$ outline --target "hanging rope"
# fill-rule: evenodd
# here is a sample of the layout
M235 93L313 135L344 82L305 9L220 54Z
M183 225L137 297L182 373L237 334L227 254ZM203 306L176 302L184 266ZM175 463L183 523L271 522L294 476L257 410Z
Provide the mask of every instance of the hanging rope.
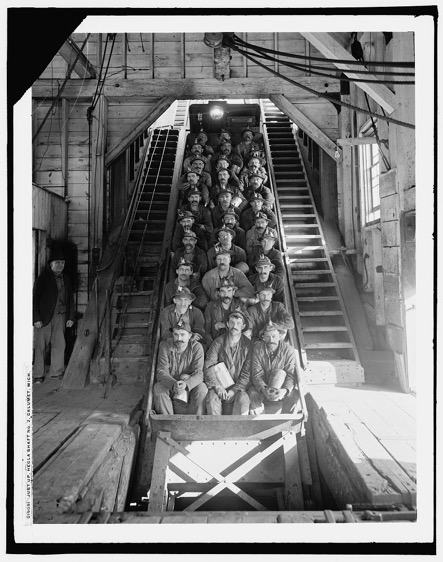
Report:
M372 126L381 157L382 157L383 162L387 171L389 171L391 168L390 164L387 158L384 154L382 150L382 144L379 137L378 132L373 116L371 114L371 118L370 116ZM370 106L368 97L366 92L364 92L368 108L369 110Z
M67 82L70 77L71 73L75 66L90 36L88 33L80 49L77 53L73 64L68 67L65 79L50 107L42 122L32 137L33 142L37 136L44 125L46 121L53 109L55 105L59 100Z

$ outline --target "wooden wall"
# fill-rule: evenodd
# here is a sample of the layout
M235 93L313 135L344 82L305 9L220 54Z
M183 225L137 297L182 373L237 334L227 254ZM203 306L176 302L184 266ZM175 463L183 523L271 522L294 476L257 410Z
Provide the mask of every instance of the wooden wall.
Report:
M67 199L69 203L67 219L67 232L68 240L74 243L78 250L78 297L79 311L83 313L88 300L88 195L90 191L89 178L89 126L87 118L87 110L91 103L69 101L65 100L56 104L39 133L34 144L34 168L33 179L37 185ZM111 147L119 141L157 102L157 98L147 98L139 101L113 100L108 104L108 130L106 146ZM36 131L49 111L52 102L35 100L34 131ZM67 156L65 167L62 153L65 142L67 146ZM103 226L98 224L99 229Z
M378 125L379 138L388 140L388 148L383 145L383 151L387 158L390 170L381 162L380 191L380 223L365 227L359 212L354 215L355 223L361 226L361 235L356 231L356 241L362 241L362 256L367 255L367 282L365 290L374 294L374 317L377 325L385 328L389 346L394 353L400 383L407 390L409 386L407 369L406 328L406 299L415 299L415 247L414 240L408 240L405 231L405 221L415 213L415 135L413 130L379 120ZM360 39L364 49L364 60L410 61L414 60L413 33L393 33L393 39L386 45L383 33L364 33ZM415 110L414 87L405 85L394 85L396 108L391 117L410 123L415 123ZM365 96L354 85L351 89L351 102L361 107L367 107ZM355 129L352 136L357 136L364 123L368 120L368 116L357 113ZM380 107L370 100L370 108L381 114ZM365 275L365 271L360 261L360 272ZM411 365L409 377L412 381L413 375Z
M39 272L46 266L49 258L49 240L64 241L66 236L67 218L67 205L63 198L33 184L32 187L32 198L33 210L32 229L40 231L39 233L38 264L34 271Z

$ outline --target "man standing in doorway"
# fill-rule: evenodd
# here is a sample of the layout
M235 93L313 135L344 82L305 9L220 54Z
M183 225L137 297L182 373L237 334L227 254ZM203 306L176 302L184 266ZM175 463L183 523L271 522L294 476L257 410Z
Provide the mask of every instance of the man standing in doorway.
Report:
M69 277L63 272L65 265L65 259L61 251L54 251L49 262L50 267L40 274L34 286L33 303L34 345L35 353L33 375L35 384L41 384L45 377L45 358L47 347L51 343L51 363L49 373L50 378L62 378L64 374L65 332L65 328L73 326L75 317L72 287Z

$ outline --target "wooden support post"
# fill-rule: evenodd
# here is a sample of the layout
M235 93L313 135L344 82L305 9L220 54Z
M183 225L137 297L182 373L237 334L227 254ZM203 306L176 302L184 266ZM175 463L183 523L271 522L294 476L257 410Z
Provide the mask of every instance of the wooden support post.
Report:
M36 164L37 160L36 155L37 137L32 142L32 181L35 182L36 170ZM32 101L32 130L33 132L37 130L37 107L38 105L34 98Z
M103 213L104 199L105 177L104 156L106 143L107 121L107 101L104 96L100 96L93 114L92 128L91 169L91 184L92 188L91 199L91 214L92 226L91 231L92 237L91 244L91 248L97 247L101 247L103 235Z
M339 227L341 234L345 240L346 248L354 249L354 242L352 218L353 218L352 211L352 157L350 145L343 145L342 160L338 165L337 182L338 215ZM351 111L347 108L343 106L339 116L339 135L343 140L351 136ZM350 96L342 96L341 100L350 103Z
M248 78L248 59L245 57L243 57L243 61L244 77L247 78ZM246 43L247 41L247 34L245 31L243 38Z
M287 510L304 510L304 503L299 463L296 434L295 432L290 431L282 437L283 441L285 484L285 501Z
M181 33L183 34L180 34L181 38L181 73L183 80L186 76L186 67L185 62L186 58L185 45L186 45L185 40L185 33Z
M169 468L169 462L171 454L171 446L163 439L171 437L169 432L159 432L157 435L153 468L151 483L150 496L148 508L148 512L159 512L166 511L167 501L167 479Z
M62 100L62 106L61 119L62 123L61 138L61 168L63 181L64 191L63 196L66 197L68 196L68 131L69 109L69 101L64 98Z
M275 51L278 51L278 33L273 32L273 47ZM275 60L274 63L274 70L277 72L279 72L279 65L278 60Z
M122 64L124 72L123 78L127 80L127 35L128 34L124 33L122 51Z
M154 79L155 75L154 66L154 33L151 33L150 36L150 55L151 75L151 79Z
M336 158L335 154L337 147L335 143L305 115L296 107L282 94L272 94L268 97L276 106L305 132L313 140L336 161L340 161Z
M306 440L308 451L312 481L311 490L313 500L316 508L320 507L323 503L321 491L320 479L318 470L318 466L316 449L315 438L312 426L312 421L310 417L305 425L306 429Z

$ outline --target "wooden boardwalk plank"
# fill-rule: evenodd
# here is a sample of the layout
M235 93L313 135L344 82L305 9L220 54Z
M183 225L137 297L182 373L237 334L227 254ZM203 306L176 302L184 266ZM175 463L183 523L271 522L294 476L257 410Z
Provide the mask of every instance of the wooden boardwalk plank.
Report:
M363 402L369 408L367 420L364 416L362 408L361 418L364 423L369 424L376 418L380 420L382 425L375 433L379 439L384 439L395 438L394 433L401 439L415 439L416 435L416 427L415 420L386 398L386 393L374 391L361 391L355 393L355 399L354 396L347 399L348 404L352 404L354 400L356 403L356 414Z
M343 415L340 414L340 404L336 404L334 414L327 413L316 405L308 395L307 403L313 406L312 421L314 428L318 459L320 469L327 480L334 494L342 504L353 503L370 502L383 504L402 503L402 496L391 484L373 465L370 458L366 456L356 442L353 435L350 431L346 421L353 426L355 422L355 415L342 403Z
M81 428L71 443L34 477L34 511L66 511L77 499L79 494L89 481L108 453L110 448L121 432L120 426L116 424L91 424Z
M139 408L143 399L143 396L146 389L146 385L117 385L105 400L104 398L83 423L87 424L92 423L119 423L124 426L128 424Z
M42 467L60 448L65 442L77 432L80 422L90 414L91 410L69 410L65 413L62 413L57 416L43 429L37 433L33 441L33 469L35 475Z
M353 424L348 427L353 436L355 442L377 471L387 480L401 493L403 502L408 505L416 505L416 484L410 479L408 475L372 434L367 428L365 424Z
M389 453L409 476L413 482L417 483L416 466L416 451L407 440L392 440L384 439L379 442Z
M59 412L35 412L32 417L32 421L33 435L39 431L50 422L53 418L59 414Z

